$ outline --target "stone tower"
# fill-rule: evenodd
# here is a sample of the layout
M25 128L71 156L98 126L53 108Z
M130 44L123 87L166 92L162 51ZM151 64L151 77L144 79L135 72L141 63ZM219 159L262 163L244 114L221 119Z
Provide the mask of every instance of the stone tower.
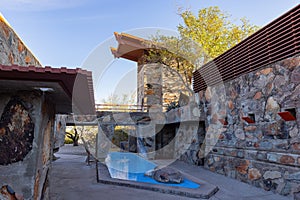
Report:
M115 33L116 40L118 41L118 48L111 48L113 55L117 58L122 58L137 62L137 104L145 106L144 109L147 109L147 111L165 111L167 106L173 102L178 102L181 93L185 94L190 95L190 92L180 75L177 71L163 64L150 62L145 61L144 57L149 50L153 48L151 41L147 40L127 34L123 33Z

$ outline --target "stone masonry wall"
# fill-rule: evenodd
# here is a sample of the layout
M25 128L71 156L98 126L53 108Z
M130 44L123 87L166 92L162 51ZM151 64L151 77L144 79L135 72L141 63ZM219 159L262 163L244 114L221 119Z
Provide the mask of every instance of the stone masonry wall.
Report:
M180 125L176 135L177 139L175 144L175 150L176 158L178 158L181 160L190 164L197 165L203 165L203 158L202 153L203 143L205 135L205 128L203 123L201 122L183 122L185 123L180 123Z
M143 101L144 105L153 106L152 109L156 106L158 106L162 105L162 66L159 64L153 63L151 64L144 64L143 66L139 66L140 70L138 74L138 89L139 87L138 96L138 104L142 104ZM159 106L158 109L160 109Z
M205 167L210 170L264 189L273 191L282 195L291 195L300 192L300 56L291 58L270 65L260 70L246 74L226 83L212 87L208 87L206 91L201 91L199 94L200 101L206 116L206 152ZM284 121L277 113L288 108L295 108L297 120L293 121ZM249 114L255 114L255 123L250 124L241 119ZM227 118L228 125L219 122Z
M163 65L162 73L163 87L162 91L163 95L163 103L167 105L173 102L179 103L178 102L180 97L181 92L182 93L188 96L191 96L191 93L185 84L180 74L173 69L167 66Z
M31 66L41 67L41 65L39 62L30 51L24 44L14 31L8 24L4 18L0 15L0 64L5 65L15 65L26 66L33 65Z
M48 191L48 172L52 157L53 126L54 122L54 108L37 92L29 92L24 92L1 94L0 102L0 113L1 117L0 128L0 149L1 155L0 172L0 186L9 185L17 193L23 195L24 199L47 199ZM5 197L5 193L1 193L0 198L4 195Z
M137 82L138 88L138 105L142 105L142 101L146 105L156 105L154 104L163 105L167 105L173 102L178 102L181 93L188 95L192 92L188 90L180 74L171 68L165 65L157 63L150 63L148 64L139 65L138 69L138 84Z

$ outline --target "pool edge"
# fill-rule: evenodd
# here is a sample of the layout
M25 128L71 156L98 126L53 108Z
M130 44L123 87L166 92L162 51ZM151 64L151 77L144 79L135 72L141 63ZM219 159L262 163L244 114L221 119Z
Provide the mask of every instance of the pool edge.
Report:
M208 199L216 193L219 189L218 187L206 182L202 180L197 179L185 173L183 173L184 177L198 184L200 184L200 187L196 189L185 188L181 188L172 186L156 185L148 183L137 182L133 181L117 179L111 178L108 169L105 164L101 163L99 163L98 168L99 178L98 183L108 184L113 185L129 187L133 188L140 189L168 194L187 197L192 198L204 199Z

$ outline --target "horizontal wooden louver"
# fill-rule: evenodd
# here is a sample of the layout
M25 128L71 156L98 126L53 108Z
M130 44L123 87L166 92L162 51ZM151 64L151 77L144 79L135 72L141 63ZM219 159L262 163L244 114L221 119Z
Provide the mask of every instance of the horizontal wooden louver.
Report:
M229 50L200 68L193 73L193 88L195 92L203 91L209 86L211 86L234 79L242 75L259 69L275 62L300 54L300 3L299 5L264 27Z

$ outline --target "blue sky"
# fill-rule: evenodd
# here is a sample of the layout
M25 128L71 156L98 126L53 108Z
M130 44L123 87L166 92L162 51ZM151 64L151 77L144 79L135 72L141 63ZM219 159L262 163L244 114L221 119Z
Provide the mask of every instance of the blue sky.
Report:
M135 63L127 62L121 60L113 61L113 57L110 54L109 46L116 46L113 36L113 32L127 32L144 37L155 30L169 30L171 34L176 31L177 25L182 22L177 13L178 8L189 9L196 13L199 9L211 6L218 6L224 11L228 12L235 19L246 17L252 23L261 26L265 25L298 4L298 0L245 0L241 1L235 0L155 0L148 1L142 0L59 0L1 0L0 4L1 12L17 33L40 61L44 65L55 67L65 66L70 68L81 67L93 70L97 101L116 91L116 87L122 91L131 91L135 86L135 80L132 78L132 84L123 84L122 79L127 80L135 76ZM124 77L115 81L112 77ZM152 29L144 29L148 27L152 27ZM110 66L102 70L104 66ZM92 54L94 59L90 60Z

